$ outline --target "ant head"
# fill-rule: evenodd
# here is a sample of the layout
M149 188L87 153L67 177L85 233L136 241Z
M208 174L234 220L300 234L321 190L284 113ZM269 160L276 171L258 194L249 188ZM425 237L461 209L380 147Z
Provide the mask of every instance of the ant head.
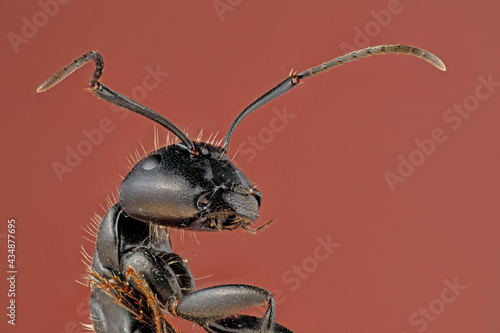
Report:
M261 195L246 176L233 164L221 148L205 143L195 142L194 147L198 153L193 154L181 143L168 146L157 150L147 156L137 164L125 178L120 188L120 203L126 214L141 221L179 228L198 230L231 230L241 227L249 231L256 231L249 226L258 218L258 211L261 201Z

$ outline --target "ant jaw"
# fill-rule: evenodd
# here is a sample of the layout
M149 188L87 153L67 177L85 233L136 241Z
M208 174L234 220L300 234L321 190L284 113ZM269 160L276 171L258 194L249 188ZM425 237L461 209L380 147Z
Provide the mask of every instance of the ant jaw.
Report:
M243 222L242 227L244 230L254 235L258 234L256 233L268 227L274 220L275 219L271 219L271 220L260 226L261 227L254 228L248 227L253 224L252 222L248 222L248 223Z
M256 228L252 228L253 224L253 220L245 216L238 214L219 213L215 213L210 216L205 217L201 219L197 227L191 228L199 231L218 231L220 232L226 230L233 231L241 227L243 230L255 235L258 232L268 227L274 220L272 219L266 223Z

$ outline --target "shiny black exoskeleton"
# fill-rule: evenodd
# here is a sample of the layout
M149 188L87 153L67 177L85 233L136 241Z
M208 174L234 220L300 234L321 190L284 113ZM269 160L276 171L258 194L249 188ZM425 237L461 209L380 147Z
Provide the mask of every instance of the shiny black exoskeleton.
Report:
M198 153L194 155L181 143L168 146L154 152L138 163L126 177L121 185L119 195L121 205L126 214L136 219L146 222L166 226L194 230L232 230L238 227L242 227L250 231L255 231L249 227L258 217L258 209L260 205L261 195L246 176L236 168L221 148L204 143L193 142L194 146Z
M222 146L193 142L177 127L158 113L112 90L99 81L104 65L100 53L93 51L81 56L51 77L38 88L38 93L49 89L90 60L96 61L96 69L90 83L90 92L100 98L151 119L174 133L181 142L156 150L138 163L124 180L120 188L119 202L112 207L102 221L97 235L96 248L88 273L88 282L92 291L91 308L94 331L100 333L173 333L178 331L168 321L169 316L175 316L197 323L209 332L228 333L258 333L271 332L292 333L287 328L275 323L275 304L272 294L259 287L237 284L223 285L197 290L192 273L183 258L172 251L167 227L201 231L233 230L239 227L255 233L271 222L254 229L251 224L257 219L262 197L246 176L233 165L226 154L231 137L238 124L253 111L295 87L303 80L344 63L372 55L395 53L414 55L445 71L444 64L433 54L415 47L403 45L388 45L368 48L353 52L297 74L291 75L243 110L230 127ZM238 313L254 306L268 307L262 319Z
M165 316L172 315L195 322L211 332L292 332L282 326L274 323L275 305L272 294L261 288L248 285L222 285L196 291L194 279L185 261L180 255L173 253L166 227L172 227L195 230L232 230L238 227L254 232L250 225L257 219L261 196L247 177L234 166L222 149L206 143L193 142L197 153L193 154L181 143L161 148L150 154L138 163L123 180L119 193L119 202L110 209L100 225L96 243L96 248L89 273L89 284L92 290L91 309L95 332L176 332ZM255 306L266 306L267 310L263 318L234 314Z
M184 259L179 255L172 252L171 244L165 227L147 224L126 215L119 203L108 211L101 224L91 268L89 268L89 284L92 290L91 301L91 312L96 332L118 333L127 332L177 332L167 319L171 315L195 322L209 332L292 332L283 326L274 323L275 305L272 294L261 288L242 284L224 285L196 290L193 276ZM233 314L255 306L266 306L267 310L263 319L245 315Z

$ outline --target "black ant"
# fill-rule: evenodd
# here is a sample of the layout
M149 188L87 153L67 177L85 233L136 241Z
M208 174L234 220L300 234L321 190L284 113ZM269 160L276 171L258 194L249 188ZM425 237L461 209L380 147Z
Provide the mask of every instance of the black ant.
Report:
M36 91L41 92L51 88L87 62L95 60L96 68L91 80L89 92L102 99L153 120L175 134L180 142L155 150L136 164L122 182L119 192L119 202L110 208L100 225L96 241L96 248L88 274L88 283L91 289L91 314L95 333L169 333L178 332L168 320L168 316L176 316L200 324L206 331L219 333L272 332L286 333L291 331L275 322L275 303L272 294L266 290L255 286L239 284L220 285L196 290L193 276L185 260L172 249L167 227L198 231L212 231L233 230L239 228L254 233L267 226L270 222L256 228L251 225L258 219L262 196L252 183L231 161L227 155L230 140L238 124L253 111L297 86L303 80L345 63L368 56L383 54L406 54L422 58L441 70L446 70L440 59L423 49L404 45L387 45L367 48L353 52L297 74L292 74L243 110L232 124L221 146L192 141L178 127L156 112L112 90L100 82L104 64L100 53L92 51L76 59L43 83ZM268 307L262 318L237 313L256 306Z

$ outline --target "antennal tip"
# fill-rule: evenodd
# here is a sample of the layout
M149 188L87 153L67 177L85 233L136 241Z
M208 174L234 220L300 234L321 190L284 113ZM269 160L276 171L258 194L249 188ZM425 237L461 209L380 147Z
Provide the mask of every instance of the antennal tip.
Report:
M437 68L443 71L446 71L446 67L444 63L439 59L437 60L439 60L435 65Z
M47 81L43 83L36 89L37 94L38 93L44 92L50 88L51 87L47 87Z
M91 51L76 59L60 70L40 85L37 89L37 93L43 92L50 89L56 85L79 68L88 62L92 60L96 61L96 69L92 78L91 83L97 81L100 77L102 73L104 64L103 64L101 55L95 51Z
M61 75L59 72L52 76L44 82L37 88L37 92L40 93L40 92L44 92L50 89L60 82L61 80L65 78L65 76L61 76Z

